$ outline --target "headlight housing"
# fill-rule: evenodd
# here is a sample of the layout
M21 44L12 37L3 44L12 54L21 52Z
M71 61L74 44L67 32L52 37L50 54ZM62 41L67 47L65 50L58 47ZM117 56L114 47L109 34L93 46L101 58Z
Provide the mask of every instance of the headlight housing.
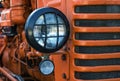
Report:
M56 51L63 47L66 42L67 42L69 35L70 30L69 23L66 17L62 12L57 9L53 8L40 8L42 9L38 9L32 12L30 16L28 17L25 27L25 32L28 43L34 48L38 51L46 53L51 53Z
M39 67L40 72L44 75L51 75L49 74L53 73L54 69L54 65L52 61L48 60L44 60L40 62Z

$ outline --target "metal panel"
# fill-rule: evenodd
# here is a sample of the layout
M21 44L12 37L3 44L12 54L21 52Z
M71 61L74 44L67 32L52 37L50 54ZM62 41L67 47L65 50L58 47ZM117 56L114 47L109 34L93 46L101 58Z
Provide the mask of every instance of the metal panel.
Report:
M70 49L71 49L70 54L70 71L71 69L70 77L71 77L70 81L120 81L120 64L119 66L120 52L119 50L120 46L120 35L119 37L120 29L120 23L119 25L120 19L120 1L118 0L72 0L69 3L73 5L72 7L69 6L70 9L67 11L74 11L71 13L69 12L70 17L72 21L72 30L73 28L72 35L72 42Z

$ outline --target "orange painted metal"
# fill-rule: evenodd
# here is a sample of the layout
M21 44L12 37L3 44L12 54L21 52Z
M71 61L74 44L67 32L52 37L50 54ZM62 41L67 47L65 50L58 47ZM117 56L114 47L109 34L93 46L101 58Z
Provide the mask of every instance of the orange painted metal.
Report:
M10 1L10 5L11 7L20 6L25 6L27 4L27 0L16 0L18 1L14 0L12 0Z
M120 45L120 40L103 40L105 41L101 40L93 41L95 40L89 41L83 41L85 40L80 41L74 40L74 45L85 46L109 46L107 45L111 46L116 45Z
M44 81L54 81L54 74L48 75L50 76L45 76L40 73L38 65L39 65L40 61L42 60L38 58L41 56L42 56L42 54L38 52L29 46L26 40L25 34L24 31L24 25L26 21L26 20L30 13L29 12L33 11L37 6L37 0L30 0L32 1L26 0L10 0L9 5L9 7L7 7L7 4L5 4L7 0L6 0L2 2L4 8L1 13L1 18L0 25L1 23L1 28L0 33L1 31L0 48L0 66L4 66L5 67L15 74L19 75L28 75L27 76L24 77L29 77L33 79L39 81L37 80ZM18 34L10 37L5 35L7 37L2 36L2 28L7 27L15 26L16 24L17 28L16 30ZM27 62L28 60L32 60L34 57L33 64L38 64L31 68ZM6 77L4 78L8 78L12 81L16 81L10 77L9 72L6 72ZM38 60L38 63L34 63L34 60ZM28 76L29 75L31 75L32 76ZM1 69L3 69L2 67ZM2 73L1 71L0 73ZM9 81L8 79L7 81ZM33 2L35 3L32 3Z
M59 9L61 11L67 16L66 14L67 10L66 3L67 5L66 0L44 0L43 4L44 4L45 7L53 7Z
M81 5L104 5L102 4L108 5L110 4L115 5L113 4L118 5L120 4L119 0L83 0L85 1L81 0L72 0L73 4L76 4L72 6Z
M75 55L74 54L73 58L84 59L103 59L116 58L120 58L120 54L119 56L120 52L116 53L109 53L95 54L90 54L86 55L81 53L82 54L74 53Z
M4 76L5 75L9 80L14 81L18 81L14 78L12 77L14 76L12 76L2 68L0 66L0 72L2 72Z
M21 6L21 7L13 7L11 11L11 21L12 21L12 23L14 23L14 24L24 24L25 21L25 17L24 17L25 15L24 14L25 14L25 8ZM24 16L23 16L24 15Z
M42 1L39 1L35 0L31 0L32 11L33 9L34 11L37 7L37 5L38 3L39 2L41 4L38 5L41 6L39 5L42 4L41 8L43 5Z
M55 79L55 81L69 81L70 77L69 78L70 73L68 72L70 72L69 67L70 69L69 64L69 59L70 61L69 56L70 58L69 53L67 49L68 44L67 46L67 44L63 47L64 48L54 53L52 53L53 55L52 54L51 59L54 63L55 67L54 75ZM44 7L48 7L46 6L51 7L53 7L59 9L61 11L67 16L67 8L66 3L67 5L66 1L68 0L44 0L43 5L44 3ZM38 2L40 5L39 0L38 1ZM65 61L64 59L65 57Z
M99 31L106 32L119 32L120 30L120 28L118 27L112 27L108 28L104 27L99 28L91 27L79 27L79 28L76 26L74 26L73 31L76 32L80 32L85 33L89 31L90 32L101 32Z
M25 23L26 17L27 19L29 12L30 14L30 9L28 5L30 4L26 2L28 1L24 0L25 1L21 0L16 0L18 1L14 0L11 0L10 2L10 6L9 10L8 8L3 10L1 14L1 26L9 26L7 27L12 26L15 24L23 25Z
M54 81L54 77L53 74L49 75L50 76L45 76L41 74L40 73L38 68L36 67L31 69L27 67L27 70L30 75L34 78L35 78L39 81Z
M120 14L74 14L76 13L72 14L75 16L72 16L76 19L97 19L95 20L100 19L98 20L103 19L120 19ZM111 18L111 16L112 16L112 17Z
M0 77L0 81L4 81L1 79Z
M0 21L1 25L2 26L9 26L7 27L13 26L11 19L11 9L4 9L1 13L1 23Z
M28 4L29 4L27 0L16 0L18 1L14 0L11 0L11 21L15 24L24 24L27 17L29 13L29 8Z
M75 71L82 72L98 72L115 71L119 71L120 66L118 65L114 66L116 65L110 66L112 65L106 66L98 66L94 67L90 66L89 67L83 66L75 66L74 61L77 57L77 59L81 59L85 60L85 59L89 60L98 59L105 59L116 58L120 58L120 53L110 53L94 54L89 54L75 53L74 49L76 48L73 48L77 45L78 46L109 46L120 45L120 40L76 40L74 36L76 32L85 33L90 32L88 33L97 32L103 33L112 32L120 32L120 28L118 27L109 27L111 28L105 27L78 27L74 25L74 20L77 19L90 19L88 20L95 19L120 19L120 14L113 14L115 13L109 14L102 14L104 13L99 14L95 13L96 14L92 13L86 14L87 13L83 14L85 13L78 14L74 13L74 7L80 5L120 5L120 1L118 0L69 0L68 3L68 4L72 4L72 6L67 5L70 6L67 8L69 8L68 12L70 23L73 25L71 25L73 30L72 33L72 39L70 47L71 51L70 49L70 81L91 81L91 80L88 80L77 79L74 77L74 73ZM120 81L120 78L116 78L118 79L106 79L96 80L92 80L92 81ZM69 12L73 11L72 12L72 13Z
M5 0L1 2L3 6L5 9L10 8L10 0Z
M57 55L52 55L52 58L51 58L53 61L55 65L55 72L54 70L55 76L55 81L65 81L69 80L70 76L69 78L69 53L68 52L64 52L64 50L62 51L55 54Z
M0 57L6 47L7 43L7 37L3 35L1 35L0 38Z

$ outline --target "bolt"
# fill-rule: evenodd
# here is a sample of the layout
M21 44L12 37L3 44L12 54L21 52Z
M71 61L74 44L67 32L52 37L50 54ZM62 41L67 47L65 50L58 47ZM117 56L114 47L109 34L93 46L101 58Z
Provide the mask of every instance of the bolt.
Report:
M65 61L67 60L65 59L67 59L65 54L64 53L61 57L62 60Z
M67 48L67 50L70 50L70 48Z
M67 77L65 73L63 73L62 76L65 80Z

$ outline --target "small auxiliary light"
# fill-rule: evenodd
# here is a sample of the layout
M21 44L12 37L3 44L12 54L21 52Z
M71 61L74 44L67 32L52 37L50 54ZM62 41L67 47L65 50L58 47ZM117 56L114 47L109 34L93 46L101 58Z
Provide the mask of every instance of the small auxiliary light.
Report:
M40 72L44 75L51 75L49 74L53 73L54 69L54 65L52 61L48 60L44 60L40 62L39 67Z

